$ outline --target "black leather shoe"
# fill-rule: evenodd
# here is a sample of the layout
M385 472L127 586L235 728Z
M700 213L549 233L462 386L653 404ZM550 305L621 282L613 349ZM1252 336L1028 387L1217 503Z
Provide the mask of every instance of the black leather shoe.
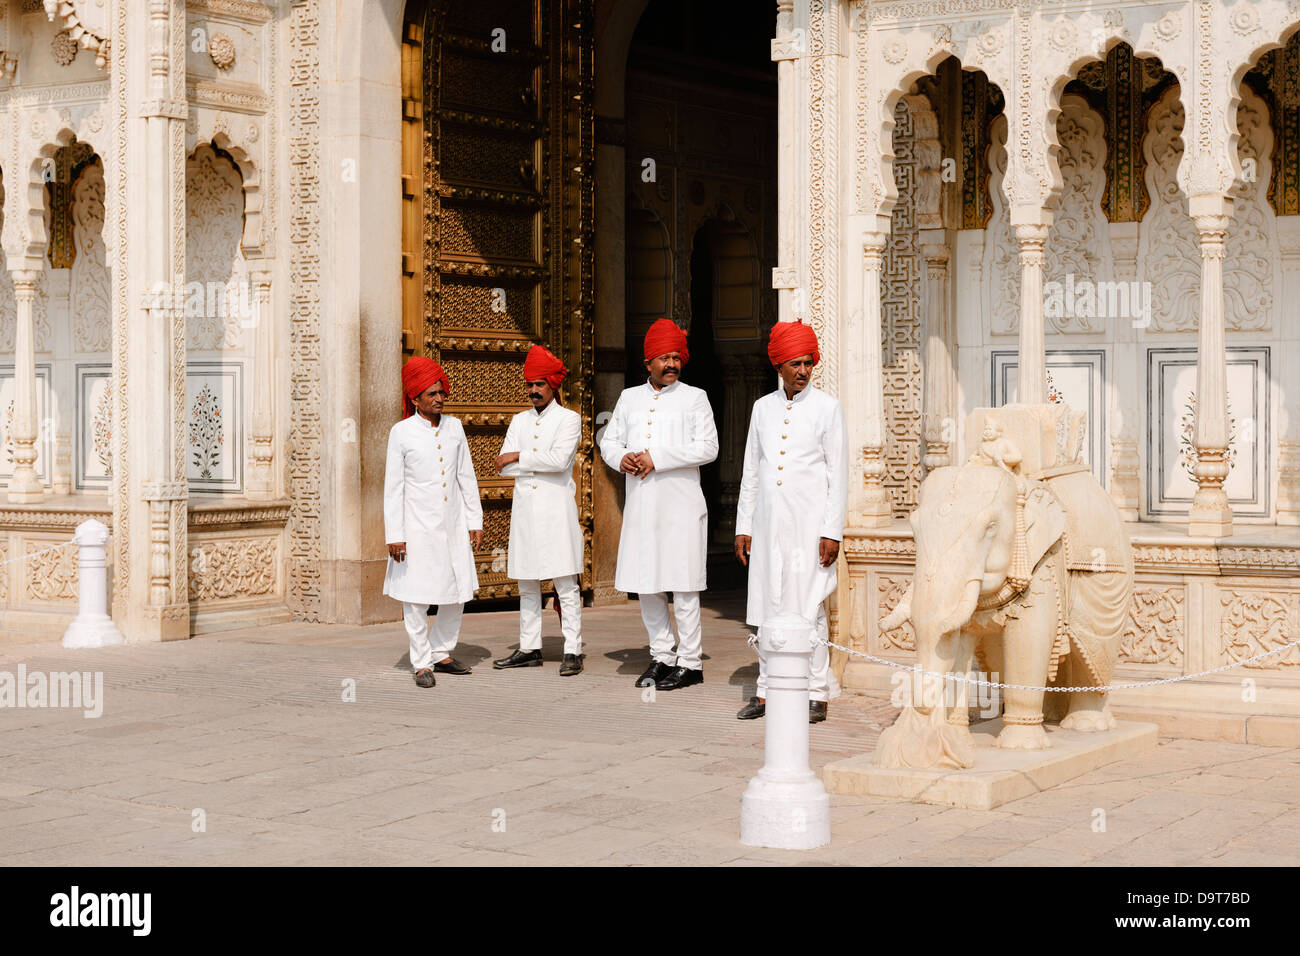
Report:
M432 670L426 668L417 672L414 678L417 685L423 688L429 688L435 686L436 680Z
M470 668L457 661L453 658L450 658L446 661L435 663L434 670L441 673L456 675L467 675L473 673Z
M747 720L759 718L765 716L765 701L756 696L750 698L749 702L737 713L737 719L743 720Z
M683 667L677 667L668 675L655 684L657 690L668 691L703 683L703 674L702 669L691 669Z
M672 665L664 664L654 660L637 680L635 686L643 688L655 685L670 674L673 670Z
M822 722L826 720L828 715L828 703L823 701L810 700L809 705L809 724Z
M568 654L564 654L559 672L560 676L564 677L577 675L582 672L583 668L582 660L580 655Z
M540 649L527 652L517 649L506 658L495 660L493 664L494 669L503 669L519 667L541 666L543 662Z

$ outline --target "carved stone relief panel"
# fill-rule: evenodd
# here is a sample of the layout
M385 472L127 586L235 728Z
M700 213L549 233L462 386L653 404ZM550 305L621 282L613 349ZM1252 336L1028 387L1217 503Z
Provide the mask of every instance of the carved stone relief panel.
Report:
M238 348L241 343L241 324L245 303L251 305L242 252L240 246L243 228L244 200L240 173L231 160L207 145L200 145L187 163L186 192L187 205L186 256L187 286L185 291L188 344L191 350L212 350Z
M1045 248L1044 291L1047 301L1045 316L1050 331L1065 333L1088 333L1104 331L1108 320L1097 297L1098 283L1110 281L1113 271L1108 224L1104 212L1106 146L1104 121L1082 96L1063 95L1057 125L1062 192ZM1018 248L1010 222L1009 206L1004 191L1007 164L1005 116L995 119L991 156L993 207L985 249L986 286L990 297L987 308L993 334L1009 334L1018 330L1020 302L1020 269ZM1087 289L1088 299L1074 293Z
M1181 584L1139 584L1135 585L1127 623L1120 639L1119 662L1130 664L1157 664L1181 667L1184 661L1186 636L1186 587Z
M908 574L877 573L873 575L875 582L875 591L876 621L882 618L894 609L906 591L911 579ZM915 636L910 621L904 621L900 626L887 631L878 631L875 650L880 653L915 652Z
M105 216L105 180L102 165L97 163L87 167L74 186L71 206L72 236L75 253L71 269L70 303L74 350L80 352L103 352L108 350L110 342L110 279L107 267L103 231Z
M62 541L53 539L23 539L23 553L28 557L22 563L22 571L24 603L74 603L77 599L77 549L67 548L40 553Z
M1152 283L1152 331L1189 332L1197 329L1200 310L1200 256L1195 227L1188 214L1187 198L1178 186L1177 171L1182 158L1184 110L1178 98L1179 86L1171 86L1150 111L1143 148L1147 161L1147 186L1153 202L1142 222L1139 252L1139 277ZM1276 220L1267 199L1273 141L1265 103L1244 84L1237 116L1239 132L1238 151L1246 178L1234 191L1234 209L1227 235L1223 276L1225 325L1229 330L1264 331L1273 327L1276 278L1280 272Z
M1226 328L1253 331L1267 330L1273 327L1275 277L1280 274L1280 258L1275 215L1267 200L1268 185L1272 177L1273 136L1270 127L1267 104L1243 83L1237 114L1239 158L1243 168L1243 180L1234 191L1233 216L1227 231L1223 280Z
M1222 650L1220 663L1247 661L1256 656L1295 641L1300 633L1300 592L1269 588L1224 587L1218 590L1217 607ZM1288 650L1242 665L1251 669L1272 669L1300 667L1300 647L1293 647Z
M985 232L983 273L984 311L990 322L989 330L994 334L1011 334L1018 328L1019 312L1019 271L1018 248L1011 230L1009 210L1003 186L1007 171L1008 156L1007 149L1008 121L1006 115L998 115L992 122L990 132L991 143L988 155L990 168L989 191L992 210Z
M1188 331L1196 328L1196 318L1199 313L1200 257L1194 226L1188 215L1187 201L1178 184L1177 171L1183 152L1184 107L1179 97L1180 87L1174 85L1166 91L1148 114L1143 150L1146 161L1146 182L1151 205L1142 221L1139 245L1138 276L1152 286L1152 331Z
M921 476L921 382L919 353L921 316L920 297L923 277L916 221L916 171L915 137L912 115L904 98L895 108L894 171L899 197L892 213L891 231L883 256L881 281L882 375L884 384L886 487L890 490L895 516L902 517L914 509Z
M283 592L280 579L281 553L281 538L277 534L231 538L227 537L191 536L189 553L189 592L192 601L205 602L274 598Z

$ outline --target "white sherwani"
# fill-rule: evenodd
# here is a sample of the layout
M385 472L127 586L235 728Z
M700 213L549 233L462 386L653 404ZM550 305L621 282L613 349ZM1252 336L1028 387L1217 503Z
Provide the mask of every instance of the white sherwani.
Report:
M737 509L736 534L752 536L748 573L747 624L758 627L780 616L796 616L812 624L817 621L821 604L836 586L836 567L820 568L820 538L842 540L847 494L847 432L841 402L810 385L788 400L783 386L756 401L750 421Z
M713 414L705 391L678 381L657 391L647 382L622 392L600 442L600 453L608 466L617 471L625 454L648 451L656 467L645 479L625 474L626 494L615 581L616 589L641 595L665 592L698 592L706 589L707 507L700 485L699 467L717 459L718 439Z
M463 427L458 419L443 414L437 427L417 413L395 424L390 431L385 474L385 540L389 543L406 542L406 558L402 563L389 559L382 593L405 603L442 605L460 604L472 599L478 583L469 531L482 529L482 514L477 483Z
M512 419L500 454L519 452L519 460L506 466L502 474L514 478L506 574L513 580L540 580L581 573L583 565L583 537L578 522L576 487L572 474L577 447L581 437L581 420L579 414L552 401L541 413L531 408L518 414Z

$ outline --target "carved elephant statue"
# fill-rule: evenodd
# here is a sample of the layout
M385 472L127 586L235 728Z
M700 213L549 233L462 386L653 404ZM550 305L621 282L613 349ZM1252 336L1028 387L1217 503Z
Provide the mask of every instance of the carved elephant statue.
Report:
M921 484L917 509L910 516L916 547L915 576L906 594L879 626L884 630L912 622L919 668L942 673L967 673L975 656L981 669L1006 683L1033 686L1104 686L1109 684L1128 612L1133 580L1131 548L1123 520L1109 496L1084 465L1047 454L1025 454L1025 428L1015 440L990 423L966 465L936 468ZM974 756L965 702L968 685L956 681L957 695L928 693L905 708L898 721L883 733L874 758L879 766L970 767ZM1050 746L1043 726L1045 695L1059 705L1067 694L1008 689L1004 691L1004 726L995 743L1005 749L1034 750ZM1115 726L1102 692L1070 692L1062 728L1099 732Z

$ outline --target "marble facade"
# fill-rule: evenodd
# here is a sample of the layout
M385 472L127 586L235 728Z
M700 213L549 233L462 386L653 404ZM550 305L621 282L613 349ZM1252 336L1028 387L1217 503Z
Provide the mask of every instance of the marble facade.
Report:
M762 266L752 312L737 315L737 343L774 318L811 321L823 341L818 383L846 403L854 454L849 538L832 622L839 641L890 659L910 659L909 634L875 626L906 588L914 559L906 515L926 470L965 459L959 423L972 408L1061 397L1089 411L1089 464L1130 524L1138 577L1118 680L1203 671L1300 637L1300 391L1284 387L1300 375L1300 5L1293 0L778 0L767 8L776 73L774 210L708 194L721 248L748 249ZM405 0L0 0L0 159L5 267L0 276L0 405L7 503L0 511L0 560L63 541L87 515L109 524L112 613L128 640L162 640L264 620L373 622L397 617L383 596L382 461L404 346L402 207ZM588 170L595 218L588 367L577 370L597 418L625 383L627 334L644 307L628 287L629 256L645 262L645 218L669 219L676 195L629 215L629 119L660 95L627 75L627 50L648 0L574 0L594 41L594 160ZM1300 716L1300 656L1293 650L1242 670L1154 691L1132 705L1248 712L1242 678L1268 689L1269 713ZM60 632L74 614L75 568L54 563L8 563L0 577L5 632ZM620 507L617 489L599 467L590 472L588 593L609 601ZM725 361L738 406L764 384L747 344ZM887 692L888 667L838 659L846 689ZM665 269L686 273L676 233Z

